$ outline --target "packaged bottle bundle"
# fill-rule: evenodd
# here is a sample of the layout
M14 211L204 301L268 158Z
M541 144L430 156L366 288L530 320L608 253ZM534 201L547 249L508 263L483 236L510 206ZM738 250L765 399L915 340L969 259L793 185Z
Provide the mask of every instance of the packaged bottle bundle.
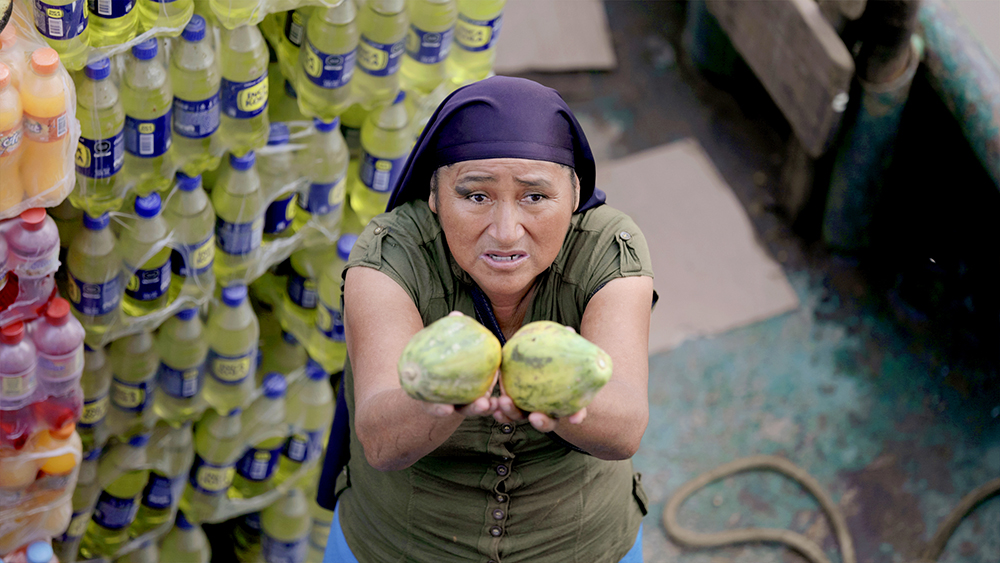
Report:
M30 320L38 316L55 291L55 273L59 265L59 231L53 219L40 207L23 211L18 217L0 222L0 327L19 320Z

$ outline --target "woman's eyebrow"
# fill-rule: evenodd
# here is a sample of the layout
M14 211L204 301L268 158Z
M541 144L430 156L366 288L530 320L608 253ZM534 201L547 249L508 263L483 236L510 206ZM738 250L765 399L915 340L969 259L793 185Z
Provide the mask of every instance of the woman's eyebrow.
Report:
M515 178L515 182L523 186L527 187L531 187L550 188L551 184L547 179L541 178Z

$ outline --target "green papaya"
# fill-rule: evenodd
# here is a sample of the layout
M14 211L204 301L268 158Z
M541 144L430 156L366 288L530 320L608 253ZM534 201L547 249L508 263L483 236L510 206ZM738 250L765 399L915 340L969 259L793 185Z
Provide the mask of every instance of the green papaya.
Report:
M522 411L541 412L553 417L569 416L587 406L598 392L612 377L612 364L610 356L599 347L565 326L549 321L537 321L525 325L512 336L502 348L501 379L505 392Z
M398 364L401 387L413 398L429 402L462 405L470 403L479 397L484 396L490 388L501 361L501 345L492 333L471 317L457 315L444 317L432 323L414 335L404 349Z

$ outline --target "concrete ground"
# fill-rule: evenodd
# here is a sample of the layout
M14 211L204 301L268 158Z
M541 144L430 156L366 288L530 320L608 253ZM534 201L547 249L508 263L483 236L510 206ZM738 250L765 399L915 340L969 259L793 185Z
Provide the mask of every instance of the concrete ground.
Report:
M526 75L560 90L586 125L599 158L615 158L687 137L697 139L746 209L763 244L783 266L803 305L796 311L711 338L692 341L650 359L651 421L635 461L652 503L643 528L646 563L803 561L802 557L778 545L757 545L704 550L686 550L667 539L662 527L662 506L679 485L716 465L755 453L782 454L811 473L845 512L860 562L909 562L916 558L945 516L967 492L1000 474L1000 403L996 395L997 382L938 345L932 335L915 335L897 322L881 292L872 288L852 261L830 256L817 244L806 242L794 234L773 203L788 128L759 85L741 85L739 98L711 83L685 65L680 47L685 5L680 2L612 2L605 3L619 63L615 72ZM828 524L815 501L792 482L771 474L750 474L724 480L695 495L680 511L681 521L690 529L709 531L752 526L792 529L818 541L833 562L841 560ZM940 561L1000 562L1000 497L984 503L959 526Z

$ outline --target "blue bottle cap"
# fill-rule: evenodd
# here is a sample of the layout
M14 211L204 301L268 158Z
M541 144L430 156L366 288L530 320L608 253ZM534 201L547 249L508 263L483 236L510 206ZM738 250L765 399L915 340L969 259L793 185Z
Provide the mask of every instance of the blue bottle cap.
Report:
M204 18L202 16L195 14L191 18L182 32L182 38L190 42L195 42L200 41L205 37L206 25Z
M26 551L26 558L28 563L48 563L53 559L54 552L50 544L41 541L37 541L29 545Z
M128 440L128 444L133 447L142 447L148 444L149 438L149 434L138 434L133 436Z
M94 80L102 80L110 76L110 61L108 57L102 57L102 58L91 62L87 64L84 71L86 76Z
M86 229L91 230L101 230L108 227L110 220L110 215L106 212L97 217L93 217L85 211L83 214L83 224Z
M252 150L241 156L237 156L233 154L230 154L229 161L232 168L239 171L245 171L250 169L255 164L255 154Z
M102 448L96 448L82 453L82 459L86 461L92 461L97 460L100 456L102 452Z
M335 117L333 121L329 122L325 122L317 118L313 118L313 124L317 131L326 133L330 132L339 127L340 123L340 117Z
M287 125L282 122L271 122L270 125L267 144L269 146L288 144L290 137L290 133Z
M400 90L398 94L396 96L392 104L393 105L398 104L404 101L406 97L406 92L402 90Z
M287 384L283 375L276 372L271 372L266 375L263 381L263 392L265 396L270 399L276 399L284 396L287 388Z
M308 378L312 380L321 380L327 378L327 374L321 365L310 357L305 367L305 373Z
M177 186L181 191L190 192L195 190L201 187L202 183L201 175L191 176L179 171L176 175Z
M340 259L346 262L348 259L351 251L358 238L357 234L351 233L345 233L337 240L337 254Z
M195 528L188 520L182 511L178 510L176 518L175 525L179 528L183 530L189 530Z
M294 345L299 343L296 338L292 333L282 330L281 333L283 339L286 343Z
M156 57L158 50L158 42L154 37L133 46L132 51L133 56L140 60L149 60Z
M224 304L229 307L237 307L246 299L248 294L247 287L241 284L233 285L223 288L221 296Z
M183 309L177 312L175 316L179 318L184 321L188 321L194 318L198 312L198 308L190 308L186 309Z
M158 193L154 192L150 194L151 195L136 198L134 208L136 213L143 218L152 218L159 214L161 207L161 199Z
M228 417L231 417L240 415L242 411L242 407L236 407L231 410L227 415L224 416Z
M284 86L286 95L294 99L297 99L297 93L290 81L284 80Z

